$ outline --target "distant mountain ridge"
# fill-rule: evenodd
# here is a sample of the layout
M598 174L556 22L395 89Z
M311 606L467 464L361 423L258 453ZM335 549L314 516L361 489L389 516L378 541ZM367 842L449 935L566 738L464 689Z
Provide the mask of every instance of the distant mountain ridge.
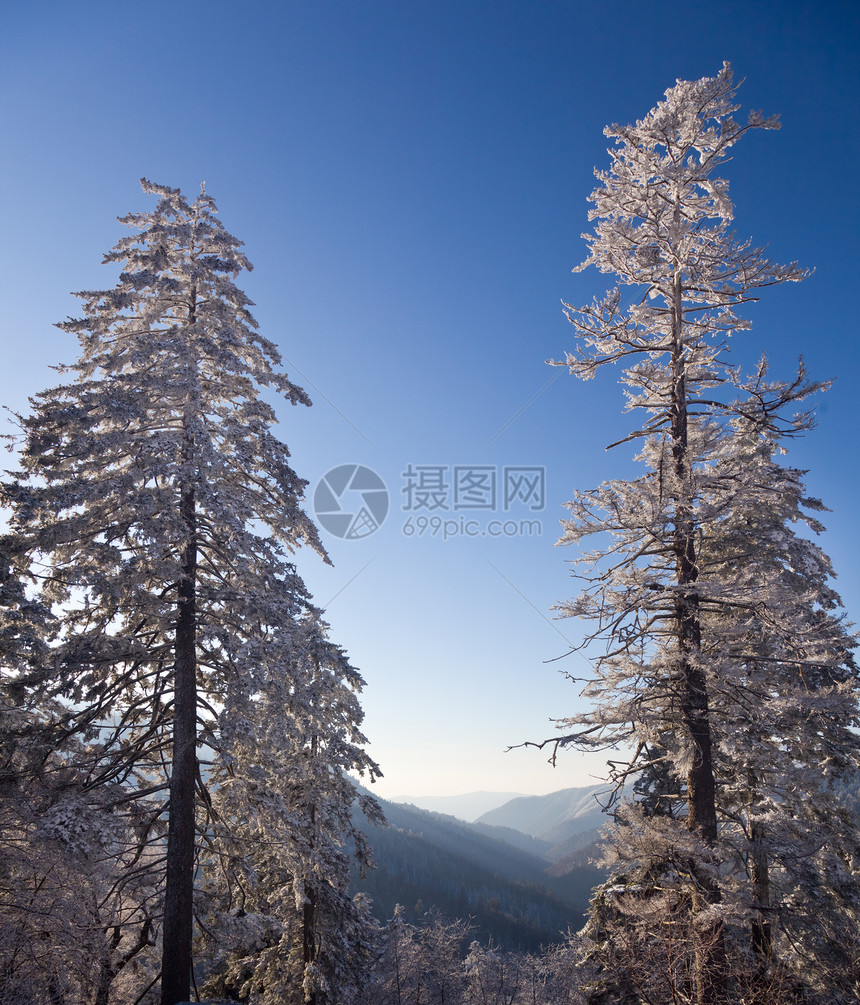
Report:
M608 786L604 783L586 787L571 787L542 796L519 796L480 816L477 822L497 826L508 827L554 844L575 834L602 826L607 820L597 796L608 791Z
M447 814L468 822L473 822L486 813L522 795L514 792L500 792L477 791L459 795L447 796L413 796L403 795L392 798L390 802L401 804L406 803L433 812Z

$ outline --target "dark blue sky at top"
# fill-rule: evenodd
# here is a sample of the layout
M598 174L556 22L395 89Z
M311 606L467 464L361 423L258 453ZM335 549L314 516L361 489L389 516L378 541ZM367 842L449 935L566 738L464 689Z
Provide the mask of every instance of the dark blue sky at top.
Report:
M308 555L299 565L334 629L367 678L367 729L387 777L383 794L492 788L546 791L583 780L585 768L573 757L553 774L539 755L499 754L504 745L548 732L548 719L576 708L576 688L543 662L561 653L578 628L552 622L551 605L573 592L562 552L551 548L570 493L632 470L629 448L603 449L631 425L611 374L584 385L544 365L570 344L560 301L587 302L608 284L597 273L570 274L582 258L593 167L608 165L603 125L642 118L675 80L713 74L728 59L743 83L741 105L782 114L782 131L750 135L728 169L739 234L768 245L772 257L817 268L805 285L768 291L750 311L754 331L738 338L738 360L748 366L766 349L776 376L787 376L803 352L813 377L838 379L819 407L820 427L793 450L788 462L810 469L809 487L832 507L826 539L850 613L860 601L856 562L858 334L854 296L857 280L858 4L830 3L445 2L101 3L77 3L36 2L5 9L0 54L2 137L2 402L23 409L27 396L57 379L46 367L74 355L74 344L51 325L78 308L69 291L111 285L115 276L99 259L123 232L114 218L152 205L136 184L141 175L193 194L204 179L228 228L243 240L256 271L239 280L256 304L262 331L282 348L290 374L316 401L313 410L283 408L281 432L310 488L336 463L361 462L380 472L393 494L392 512L380 532L359 543L326 538L336 567L329 571ZM540 538L448 541L403 538L402 471L409 464L545 465L548 500Z

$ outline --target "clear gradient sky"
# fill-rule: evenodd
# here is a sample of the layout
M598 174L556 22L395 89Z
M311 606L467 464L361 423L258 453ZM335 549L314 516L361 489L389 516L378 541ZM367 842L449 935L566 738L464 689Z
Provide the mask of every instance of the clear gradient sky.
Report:
M855 618L860 608L856 514L860 351L857 318L860 6L855 0L667 1L573 0L284 0L280 2L35 0L5 4L0 24L2 242L0 403L25 410L28 396L56 380L48 366L75 357L75 342L51 325L78 310L69 291L112 286L117 275L100 258L124 232L114 218L155 205L137 186L140 175L194 195L204 179L227 228L243 240L256 271L242 278L264 333L282 348L289 375L314 398L313 409L280 408L280 432L310 490L338 464L362 464L379 473L391 492L391 510L378 532L353 542L323 533L335 568L302 554L298 566L333 630L365 677L366 730L385 777L377 787L382 796L460 793L478 789L536 793L592 782L602 764L568 753L553 770L542 753L504 747L553 734L551 721L578 708L578 688L563 677L588 672L580 655L555 662L580 635L574 622L553 620L552 604L575 593L564 551L552 547L571 492L632 471L630 447L603 450L628 430L620 389L608 372L586 385L543 361L562 356L572 334L560 302L585 303L608 284L598 273L570 274L582 259L593 168L607 166L603 125L642 118L675 80L712 75L728 59L741 79L743 107L782 113L782 132L754 134L739 145L729 173L738 233L818 271L805 284L767 291L752 311L753 331L738 338L738 362L750 363L766 350L775 376L788 376L802 352L814 378L838 378L819 404L819 427L793 450L788 463L810 469L808 487L832 508L823 544L834 559L845 606ZM533 512L517 499L503 510L504 469L545 468L545 508ZM442 475L437 511L403 511L408 466L427 480ZM457 536L418 534L417 516L454 519ZM492 519L537 519L530 533L489 534ZM495 509L454 509L492 501L479 489L494 472L499 483ZM476 519L471 537L460 533L461 519Z

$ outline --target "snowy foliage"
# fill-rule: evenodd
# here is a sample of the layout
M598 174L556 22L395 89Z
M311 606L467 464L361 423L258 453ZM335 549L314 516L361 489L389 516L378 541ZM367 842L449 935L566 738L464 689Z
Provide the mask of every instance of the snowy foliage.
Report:
M858 761L858 674L850 653L856 642L841 617L830 561L813 540L822 503L806 497L800 472L777 463L785 440L810 427L811 415L797 405L824 385L809 382L802 367L793 381L770 381L765 361L748 377L729 358L730 338L750 325L737 311L764 287L801 280L807 274L796 265L780 266L732 232L728 183L716 175L745 131L778 125L755 112L739 125L731 71L727 65L716 77L676 84L657 107L633 127L610 126L612 168L597 174L587 265L616 276L617 286L598 302L567 312L579 338L562 364L586 380L605 364L621 364L627 411L642 419L626 440L640 443L641 476L576 493L560 544L581 548L575 571L584 589L560 610L589 622L595 674L582 693L594 704L589 712L561 721L562 735L552 746L630 751L609 763L617 783L632 782L641 807L619 814L613 860L621 884L602 891L595 906L607 968L627 959L615 991L657 1001L721 1002L737 993L742 978L763 989L775 979L828 1001L851 1001L860 986L856 937L860 856L855 817L843 806L843 785L853 784ZM668 968L670 955L678 976L657 988L648 982ZM826 902L827 925L813 918Z
M293 552L305 543L327 560L315 527L301 507L305 483L291 468L288 448L271 432L277 416L264 394L275 393L293 404L311 404L302 390L287 380L276 347L258 333L249 300L233 281L250 263L218 219L215 203L205 191L189 203L179 191L143 181L144 191L159 198L154 210L121 219L134 229L104 259L122 270L114 289L79 292L84 314L59 326L77 336L82 350L76 363L59 369L71 379L38 395L22 424L21 470L2 487L11 516L3 551L4 688L41 711L43 732L74 765L82 786L47 807L38 825L39 841L62 844L72 854L92 857L94 840L118 869L142 872L161 898L133 923L161 937L173 984L162 997L187 997L191 942L191 889L196 871L205 888L226 884L229 911L238 873L249 896L268 869L278 878L270 913L286 929L305 912L311 888L344 896L350 840L363 860L367 849L351 826L350 809L357 791L345 772L379 774L364 750L358 699L363 681L327 635L293 563ZM106 842L123 843L107 829L116 812L119 828L131 834L127 850L109 852ZM320 891L315 931L332 905ZM255 859L248 842L270 850ZM92 826L100 804L106 811L98 828ZM165 821L169 832L165 892Z
M372 976L356 1005L586 1005L582 987L591 971L582 959L587 947L581 938L570 933L562 944L551 947L540 954L527 954L501 950L497 947L468 941L470 928L467 922L447 920L434 911L428 912L420 925L408 924L400 907L380 934L379 950Z
M118 999L136 1000L157 975L152 914L157 908L157 870L141 851L141 834L147 823L140 800L118 783L91 787L86 748L71 739L61 753L53 749L44 717L33 709L0 707L0 728L3 738L0 798L0 907L0 1001L7 1003L81 1002L87 1005L108 1005L112 988Z
M307 637L294 650L289 668L253 698L253 720L247 730L229 729L227 755L212 772L212 831L207 856L222 863L200 903L204 933L218 929L225 918L235 930L237 915L253 928L263 916L286 920L262 942L231 949L220 935L211 946L216 974L208 985L220 992L245 988L260 1003L302 1001L313 994L320 1003L343 996L360 985L362 970L368 963L367 937L372 925L366 904L349 898L350 860L357 857L361 869L371 865L365 836L353 826L352 807L357 794L346 770L377 771L362 750L361 715L355 693L361 681L339 648L330 644L320 623L308 618L300 627ZM377 823L382 816L370 797L358 796L361 805ZM282 710L293 705L293 715L284 718ZM220 820L231 821L227 830L218 826Z

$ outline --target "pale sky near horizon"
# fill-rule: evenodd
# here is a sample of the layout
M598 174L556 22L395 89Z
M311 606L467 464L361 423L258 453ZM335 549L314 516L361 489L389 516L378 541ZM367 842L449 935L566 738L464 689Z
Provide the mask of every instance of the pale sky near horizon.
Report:
M621 391L609 373L585 385L543 361L563 356L572 336L560 302L584 303L606 288L608 277L570 272L582 259L593 168L608 165L603 125L642 118L675 80L714 74L727 59L740 79L742 108L782 114L782 131L752 135L739 145L728 173L738 229L778 259L817 268L805 284L763 291L751 332L738 338L738 361L748 366L767 351L774 376L789 376L801 352L814 379L837 378L819 405L819 427L792 448L787 463L809 469L808 488L830 507L823 545L833 559L849 617L860 609L857 538L858 326L852 298L857 275L858 5L853 2L620 2L397 0L228 3L224 1L34 3L6 5L0 42L3 230L0 403L21 411L28 396L57 380L48 366L74 357L75 342L52 326L79 306L69 291L112 286L116 277L100 258L124 232L115 217L153 206L136 181L142 175L194 195L204 179L227 228L243 240L255 270L238 281L254 301L262 332L280 346L288 373L315 401L312 409L281 408L280 432L308 486L308 509L326 473L344 465L368 467L389 491L389 510L377 532L350 541L322 528L334 567L300 554L298 568L365 680L366 732L385 776L377 788L383 797L493 790L538 794L595 781L606 758L564 754L554 770L541 752L504 747L553 735L551 721L580 707L572 677L588 673L581 656L559 659L580 636L575 623L554 620L552 605L574 594L565 550L552 548L571 493L633 470L630 447L603 450L628 430Z

